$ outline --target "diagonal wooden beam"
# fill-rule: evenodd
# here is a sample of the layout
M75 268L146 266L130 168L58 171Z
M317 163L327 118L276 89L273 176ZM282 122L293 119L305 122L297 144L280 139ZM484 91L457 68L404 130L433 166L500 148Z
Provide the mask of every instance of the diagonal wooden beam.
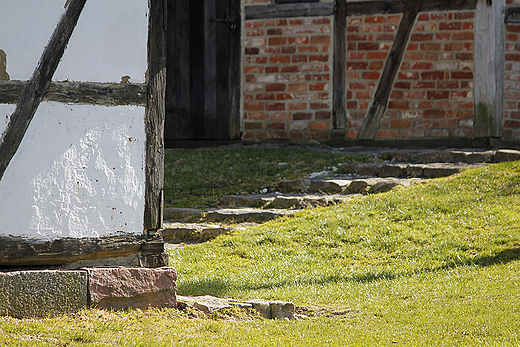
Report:
M416 17L422 6L423 0L407 0L402 18L394 41L387 60L384 67L380 80L373 99L368 111L367 115L360 129L358 139L375 139L377 135L383 115L386 109L390 94L391 93L395 77L399 69L403 56L405 52L407 43L414 26Z
M28 128L37 110L42 99L45 95L49 87L50 83L62 57L85 4L87 0L70 0L54 31L26 88L20 99L7 127L0 144L0 180L19 147Z

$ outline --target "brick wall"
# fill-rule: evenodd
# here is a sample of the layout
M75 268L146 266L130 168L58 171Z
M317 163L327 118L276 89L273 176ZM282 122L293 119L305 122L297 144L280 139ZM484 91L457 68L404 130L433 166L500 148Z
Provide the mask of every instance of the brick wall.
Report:
M243 122L244 140L290 139L312 138L323 140L329 138L330 132L332 97L332 78L331 74L332 60L332 37L331 18L326 17L250 20L245 22L244 37L243 84L244 88L243 101Z
M392 93L377 138L386 139L461 137L471 137L473 124L474 34L474 12L447 12L421 13L411 35L404 58L394 84ZM365 117L400 22L400 15L349 17L347 29L348 52L347 57L347 138L356 138L360 127Z
M506 24L505 73L505 79L504 92L505 96L504 115L504 122L503 137L508 138L520 138L520 24ZM520 5L520 0L507 0L507 5Z

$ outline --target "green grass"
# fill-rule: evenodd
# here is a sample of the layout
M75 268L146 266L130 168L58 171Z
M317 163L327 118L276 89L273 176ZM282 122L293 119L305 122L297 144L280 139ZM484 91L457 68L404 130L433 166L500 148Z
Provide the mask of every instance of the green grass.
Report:
M55 345L206 346L520 346L520 168L520 161L469 170L453 177L433 180L383 194L366 196L340 205L304 211L290 218L285 218L224 236L203 244L191 245L171 252L170 262L179 272L178 292L182 295L206 294L246 299L256 298L290 300L301 306L327 309L338 314L287 322L264 320L232 314L226 319L193 317L192 313L173 310L130 311L120 312L84 311L78 315L46 319L22 320L0 317L0 345Z
M258 193L272 184L281 180L303 178L314 172L319 172L325 169L332 170L336 166L338 174L344 165L350 163L364 163L378 161L375 157L364 155L305 150L296 148L238 148L234 149L216 148L203 148L199 149L189 149L167 150L165 158L165 201L166 207L214 207L218 205L223 197L230 194L245 194Z

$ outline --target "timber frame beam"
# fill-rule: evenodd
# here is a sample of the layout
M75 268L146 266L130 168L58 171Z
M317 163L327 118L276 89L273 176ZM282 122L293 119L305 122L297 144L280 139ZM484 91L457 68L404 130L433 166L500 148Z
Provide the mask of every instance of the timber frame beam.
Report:
M147 89L145 84L126 84L106 83L84 82L51 82L47 92L41 101L49 101L73 104L85 104L111 106L126 105L133 105L144 106L146 102ZM0 103L5 104L16 104L20 99L29 82L11 80L13 81L0 81Z

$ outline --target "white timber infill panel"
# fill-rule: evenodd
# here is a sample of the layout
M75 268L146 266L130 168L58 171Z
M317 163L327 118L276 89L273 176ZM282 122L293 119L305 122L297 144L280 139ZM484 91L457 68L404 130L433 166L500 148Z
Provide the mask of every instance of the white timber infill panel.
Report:
M145 107L134 105L110 106L70 104L42 101L15 155L0 182L0 235L8 235L47 239L70 237L76 238L109 236L123 232L138 234L143 232L145 196ZM54 77L53 81L112 82L145 82L147 65L148 0L88 0ZM30 78L51 35L64 10L66 0L0 0L0 48L6 55L6 70L12 80L26 81ZM5 131L16 104L0 104L0 134Z

